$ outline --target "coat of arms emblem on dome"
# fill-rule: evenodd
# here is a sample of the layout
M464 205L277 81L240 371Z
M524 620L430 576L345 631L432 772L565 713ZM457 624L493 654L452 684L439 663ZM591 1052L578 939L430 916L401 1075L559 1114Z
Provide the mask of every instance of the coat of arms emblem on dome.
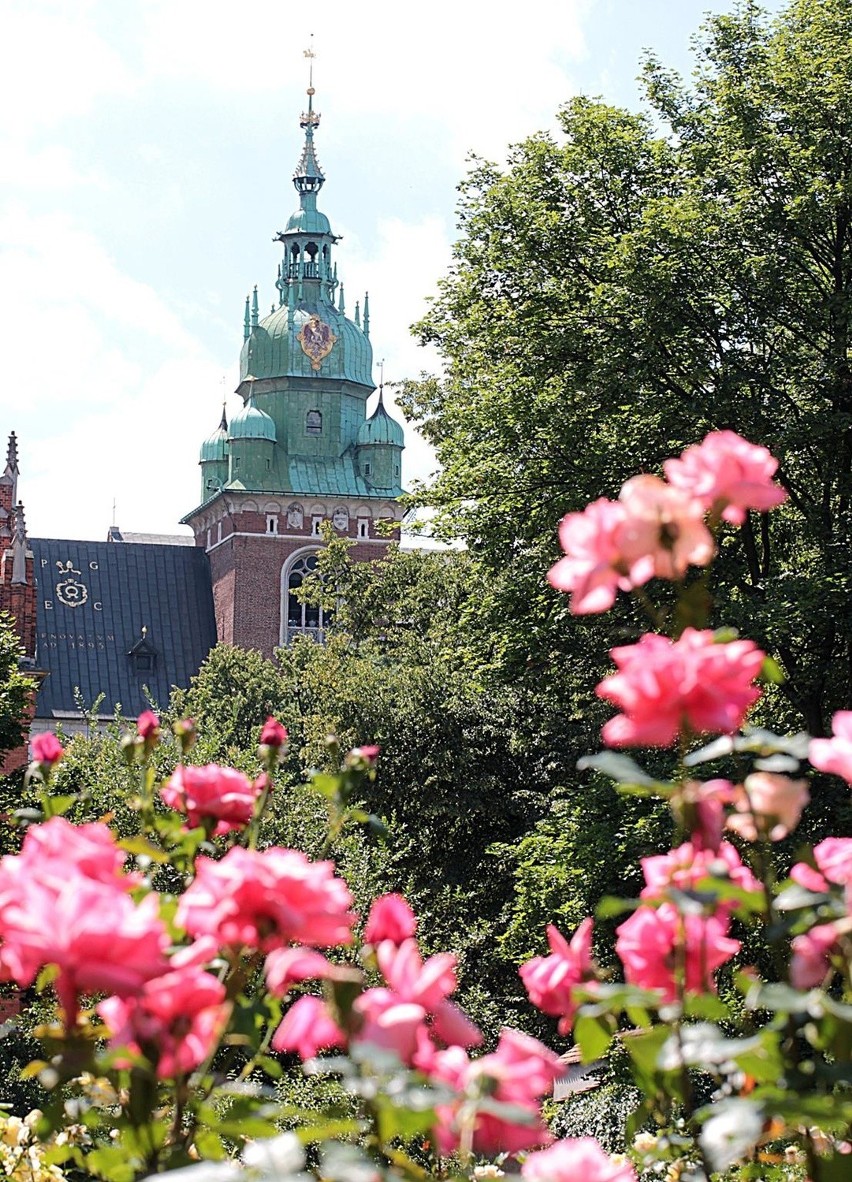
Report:
M323 360L328 356L338 338L329 325L323 322L316 313L312 313L297 335L302 349L311 362L311 368L317 372L321 367Z

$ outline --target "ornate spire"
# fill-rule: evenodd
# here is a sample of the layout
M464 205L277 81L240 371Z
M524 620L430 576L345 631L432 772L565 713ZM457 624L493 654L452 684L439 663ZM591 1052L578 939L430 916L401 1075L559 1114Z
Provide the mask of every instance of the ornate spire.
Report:
M307 89L308 105L307 111L303 111L300 118L300 127L305 131L305 143L293 176L294 186L300 195L315 194L321 189L325 179L315 152L313 135L320 122L320 114L313 111L313 98L315 91L312 78L313 60L315 56L312 36L310 49L304 51L304 55L309 61L309 84Z
M248 294L245 301L244 324L244 340L248 340L251 332L250 321L250 298Z
M13 560L11 584L28 584L26 563L28 544L24 514L24 506L19 501L14 510L14 526L12 538L12 544Z
M221 419L219 425L219 429L227 432L228 426L226 415L226 404L223 399L222 414Z
M8 497L7 505L11 510L15 503L17 492L17 480L19 475L17 445L16 435L14 431L9 436L7 452L7 460L4 472L0 478L0 483L11 487Z
M369 337L370 323L369 298L369 293L365 293L363 305L363 331L365 336Z

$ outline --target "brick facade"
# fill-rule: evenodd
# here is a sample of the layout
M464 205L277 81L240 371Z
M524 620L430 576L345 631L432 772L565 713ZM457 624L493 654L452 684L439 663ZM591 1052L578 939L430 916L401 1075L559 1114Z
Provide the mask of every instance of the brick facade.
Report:
M322 542L314 531L317 521L339 521L338 532L354 541L353 558L369 562L385 556L390 539L379 536L377 529L378 520L400 520L401 509L394 501L369 505L362 501L279 498L263 498L260 504L255 496L222 493L188 519L195 533L197 545L205 548L210 560L218 641L258 650L269 658L282 643L282 589L290 563L321 548Z
M23 651L21 665L27 672L35 674L36 636L36 592L33 555L27 540L23 506L17 498L17 484L18 474L16 437L14 431L9 438L6 467L0 479L0 611L11 614ZM25 766L28 760L28 750L26 740L21 746L3 757L0 772L8 774ZM34 697L29 710L27 721L31 721L35 708Z

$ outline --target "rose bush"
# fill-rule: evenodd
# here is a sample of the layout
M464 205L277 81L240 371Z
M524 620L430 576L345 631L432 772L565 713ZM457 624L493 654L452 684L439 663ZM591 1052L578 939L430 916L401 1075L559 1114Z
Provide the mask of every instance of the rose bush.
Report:
M614 965L595 960L592 916L569 936L548 926L548 952L519 967L528 998L573 1038L585 1063L605 1058L614 1043L625 1053L642 1101L626 1123L630 1155L614 1158L588 1137L553 1140L542 1106L564 1068L555 1050L517 1030L503 1029L496 1047L479 1051L483 1035L455 1001L457 959L448 953L423 954L414 911L397 892L376 899L364 924L333 862L279 847L256 848L287 734L273 718L261 729L256 778L217 765L179 766L157 792L151 757L166 737L152 711L123 742L126 759L139 770L138 833L119 841L105 824L71 826L62 816L73 799L50 794L52 770L64 753L58 739L40 736L29 776L41 785L42 819L21 813L21 853L0 858L0 979L55 993L56 1021L41 1031L46 1057L30 1066L54 1098L26 1128L39 1131L38 1176L67 1170L117 1182L177 1169L205 1179L423 1179L519 1172L531 1182L786 1178L830 1182L847 1177L852 1109L852 839L840 835L801 849L788 878L777 867L773 845L795 831L808 798L803 762L852 781L852 711L836 714L833 738L784 737L744 726L763 677L777 672L754 643L707 627L708 596L694 596L724 528L785 501L769 453L724 430L663 465L666 479L645 475L627 481L618 502L599 501L562 522L564 554L549 575L580 614L608 610L619 593L636 593L658 629L610 652L617 669L597 690L619 710L601 732L608 746L670 749L671 775L651 775L621 750L603 750L581 766L613 777L620 792L660 796L669 802L679 839L670 851L643 859L640 899L602 899L599 918L617 918ZM348 824L376 823L359 808L359 792L377 772L378 746L358 747L312 783L328 804L330 841ZM283 1065L277 1055L300 1059L313 1075L333 1075L348 1103L298 1110L273 1093ZM654 608L647 593L652 579L674 580L692 615ZM193 745L194 725L185 720L174 727L179 757Z

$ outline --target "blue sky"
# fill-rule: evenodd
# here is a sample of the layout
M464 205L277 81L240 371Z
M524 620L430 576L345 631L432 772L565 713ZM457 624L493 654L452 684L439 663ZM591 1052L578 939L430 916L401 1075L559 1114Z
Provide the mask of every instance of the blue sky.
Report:
M436 355L419 349L406 331L447 266L454 230L455 190L470 150L499 161L510 143L554 123L554 112L572 93L594 94L635 109L640 100L635 78L644 48L685 72L690 71L689 41L707 11L727 11L731 3L685 0L534 0L525 6L441 0L422 6L378 0L328 0L313 10L281 0L256 0L250 5L199 0L0 0L7 57L0 83L0 435L18 432L28 528L34 536L105 538L115 499L117 522L126 530L180 532L176 521L198 501L198 445L217 423L224 390L233 412L244 295L257 282L263 311L272 303L279 248L270 241L297 203L290 179L302 143L298 124L307 78L303 51L314 33L316 104L323 117L316 144L327 179L319 203L343 238L336 254L349 308L369 289L374 347L389 381L438 368ZM425 480L435 464L428 449L409 429L405 478Z

